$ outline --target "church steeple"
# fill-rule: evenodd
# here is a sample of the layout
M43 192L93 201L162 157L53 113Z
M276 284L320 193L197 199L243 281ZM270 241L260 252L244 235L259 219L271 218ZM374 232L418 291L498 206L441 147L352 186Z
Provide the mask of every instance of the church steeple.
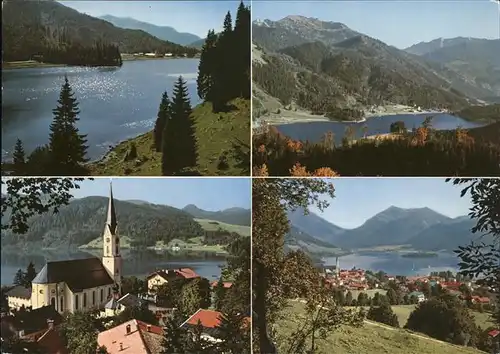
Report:
M111 234L115 234L117 225L117 221L115 209L114 204L113 193L112 188L112 184L110 181L110 194L108 203L108 207L106 225L109 227Z
M120 249L120 240L117 231L117 220L113 196L112 186L110 182L110 194L108 204L107 216L106 223L103 235L103 255L102 262L108 273L111 278L114 279L117 293L120 293L121 286L122 266L122 261Z

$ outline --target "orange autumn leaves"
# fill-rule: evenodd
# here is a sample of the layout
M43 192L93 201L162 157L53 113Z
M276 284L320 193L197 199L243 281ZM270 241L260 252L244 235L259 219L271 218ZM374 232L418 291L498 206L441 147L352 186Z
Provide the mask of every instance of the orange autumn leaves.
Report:
M339 176L336 172L331 169L327 167L318 168L312 172L308 171L306 167L297 162L289 171L291 176L296 177L335 177ZM299 141L295 141L291 139L287 139L286 144L287 149L293 152L300 152L303 147L303 143ZM253 172L253 176L261 177L265 177L269 176L269 172L266 164L261 164L263 165L254 167ZM266 148L263 144L258 147L257 152L261 154L266 154Z
M304 157L306 161L311 153L317 152L317 146L320 145L329 151L336 148L333 142L333 133L326 133L321 142L315 146L301 141L295 141L276 132L270 132L266 139L261 139L261 141L254 151L254 161L253 176L264 177L274 175L275 171L269 172L269 169L274 170L273 157L278 156L282 156L285 164L280 167L282 176L286 175L296 177L335 177L340 175L330 167L324 167L313 170L309 170L299 162ZM449 134L436 131L429 126L425 125L414 130L413 133L404 134L390 135L395 138L390 140L398 140L402 149L414 147L421 147L431 144L431 146L447 141L454 141L455 146L462 146L469 150L475 143L474 138L470 136L467 130L459 128ZM374 148L378 147L378 143L382 140L387 140L384 135L383 139L377 137L371 141L366 139L362 141L364 143L369 142L374 143ZM344 150L350 148L350 146L343 146Z
M295 177L338 177L339 175L334 171L328 167L324 167L317 169L312 172L307 171L306 167L297 162L290 170L290 176ZM269 177L269 172L265 163L259 167L254 167L252 175L256 177Z

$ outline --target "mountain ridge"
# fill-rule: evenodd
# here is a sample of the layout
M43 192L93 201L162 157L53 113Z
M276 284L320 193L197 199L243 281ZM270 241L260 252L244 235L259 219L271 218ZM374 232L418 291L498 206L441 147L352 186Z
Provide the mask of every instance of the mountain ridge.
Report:
M43 53L54 47L60 47L72 42L84 46L93 46L98 41L103 41L112 44L117 45L122 53L149 52L161 52L184 53L189 50L193 50L172 42L161 40L141 30L135 30L119 28L104 20L84 14L59 2L53 1L3 0L2 23L2 38L3 60L8 61L15 61L32 60L33 55Z
M208 219L222 222L235 225L247 226L251 226L251 211L248 209L237 207L233 207L222 210L216 211L210 211L204 210L200 208L193 204L189 204L181 209L196 218L203 219Z
M32 247L36 246L42 248L77 247L87 244L101 235L105 224L108 202L108 197L100 196L87 196L87 197L71 199L69 204L60 208L57 214L47 213L33 216L28 222L29 229L27 233L23 235L14 234L8 230L2 231L2 246L14 246L28 243ZM117 215L118 231L121 236L126 236L137 247L154 246L157 241L162 241L166 244L173 239L187 240L194 237L203 236L206 228L189 213L181 209L166 205L155 204L142 200L120 200L115 198L115 206ZM11 216L8 210L3 216L3 220ZM250 211L246 210L246 211L250 219Z
M386 44L379 40L358 32L339 22L328 22L302 16L289 16L277 21L266 20L254 21L252 25L254 48L253 72L255 88L280 101L283 107L292 103L315 114L329 116L329 111L333 117L338 107L364 111L371 106L389 104L417 105L429 108L442 107L455 110L480 102L479 99L495 95L496 89L475 81L473 77L468 76L441 62L433 61ZM261 111L266 113L265 98L260 104L264 106Z
M185 46L189 45L194 42L201 40L201 38L194 34L186 32L179 32L174 28L170 26L161 26L138 20L131 17L119 17L107 14L108 15L99 16L99 18L111 23L115 26L120 28L142 30L157 38Z
M416 250L425 251L452 250L477 238L470 230L475 225L475 221L464 215L452 218L439 213L427 207L409 209L392 206L377 213L366 220L362 225L350 229L342 228L324 219L317 214L301 215L297 212L289 214L290 223L296 229L321 242L346 250L365 249L386 246L403 246L410 247ZM326 230L333 230L329 235Z

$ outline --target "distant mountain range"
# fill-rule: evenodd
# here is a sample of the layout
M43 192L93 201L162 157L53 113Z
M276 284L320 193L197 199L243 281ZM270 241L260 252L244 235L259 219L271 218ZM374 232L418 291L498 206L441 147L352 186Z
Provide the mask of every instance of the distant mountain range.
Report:
M159 205L140 200L121 201L115 199L115 205L118 221L118 231L121 237L125 237L136 246L153 246L158 241L163 241L166 245L173 239L187 240L204 234L204 226L193 219L207 219L219 221L229 224L233 221L242 223L236 225L250 225L251 215L250 210L239 208L233 208L218 212L211 212L200 209L193 205L188 206L183 210L164 205ZM2 230L2 246L16 246L29 245L29 247L52 248L70 248L84 245L101 236L105 225L108 198L96 196L70 200L69 205L61 207L58 214L46 213L32 217L29 222L29 231L23 235L17 235L8 230ZM2 223L10 214L8 210L3 217Z
M453 109L459 109L479 100L499 95L494 74L490 84L483 80L484 73L479 71L484 62L491 62L486 71L496 73L498 62L489 60L497 53L497 47L500 41L472 40L470 44L461 47L464 54L459 57L467 61L462 67L457 63L453 63L442 53L439 61L433 45L420 44L405 51L388 45L337 22L328 22L301 16L288 16L278 21L254 21L252 29L253 47L253 77L255 89L264 92L272 98L277 98L284 106L293 102L298 106L314 112L327 112L332 106L341 108L362 109L372 105L395 104L419 105L424 107L441 106ZM458 44L450 45L448 51L458 51ZM260 103L265 106L265 96Z
M42 53L49 48L60 46L62 42L67 43L77 43L87 46L94 45L96 41L102 40L119 46L120 52L129 53L151 51L169 52L182 51L184 47L171 41L160 39L142 30L132 29L125 29L117 27L107 21L84 14L53 0L40 1L20 0L3 0L2 5L2 42L3 60L10 61L31 59L34 53Z
M189 33L178 32L177 30L172 27L166 26L159 26L137 20L130 17L123 18L110 15L105 15L100 17L102 19L113 24L114 26L126 29L134 29L143 31L162 40L168 41L182 45L190 45L201 40L199 36Z
M468 77L473 78L476 84L490 91L496 96L500 96L500 55L500 39L491 40L485 39L457 37L458 38L445 39L441 38L428 42L422 42L405 49L409 53L421 56L427 60L443 64L455 71Z
M289 218L292 228L304 233L306 242L311 243L311 238L316 239L321 246L328 244L332 247L339 247L346 250L361 249L372 249L383 246L402 246L421 251L436 251L443 250L452 251L461 245L465 245L479 237L471 233L471 228L475 225L475 221L466 216L451 219L428 208L404 209L392 206L367 220L359 227L352 229L344 229L330 223L316 214L312 213L305 215L300 212L289 213ZM300 233L294 232L295 238L300 240Z

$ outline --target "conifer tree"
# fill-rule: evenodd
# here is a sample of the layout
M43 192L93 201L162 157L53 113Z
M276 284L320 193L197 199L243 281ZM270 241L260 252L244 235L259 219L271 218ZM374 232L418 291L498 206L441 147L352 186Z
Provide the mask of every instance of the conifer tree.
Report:
M217 328L219 333L218 337L221 341L218 346L219 352L230 354L250 353L250 340L248 323L245 323L245 318L243 315L236 313L231 313L220 317L220 323Z
M190 334L188 337L186 349L186 353L202 353L211 354L220 353L216 349L212 342L205 338L203 335L204 328L199 320L197 324L190 329Z
M18 269L18 271L16 273L13 281L14 285L24 285L24 274L22 270L20 269Z
M195 130L190 101L186 84L181 75L174 86L171 108L171 117L165 125L164 132L162 138L162 174L167 176L181 172L183 169L196 166L197 162L197 144L195 134Z
M32 282L33 280L36 276L37 275L35 267L33 263L33 262L30 261L29 265L27 266L26 273L24 273L24 279L25 287L31 287Z
M82 164L88 161L86 154L88 148L86 145L86 135L80 134L76 124L79 120L78 115L80 112L78 108L78 104L67 78L65 76L65 82L62 86L57 106L53 111L54 118L50 128L49 144L51 164L50 169L50 175L59 176L84 175L88 173Z
M251 18L250 9L244 5L242 0L238 8L235 22L233 46L234 48L231 53L234 55L234 60L235 65L234 72L234 90L231 95L234 97L250 98L250 59L251 33L250 35Z
M214 54L214 80L211 96L211 100L215 112L221 111L230 99L230 95L234 73L234 62L233 62L230 54L234 49L232 48L233 34L231 13L228 11L225 17L223 27L224 28L221 34L219 35Z
M215 287L214 288L214 306L219 312L222 308L222 307L226 291L224 287L224 284L222 280L222 277L220 277Z
M24 150L22 141L19 139L17 139L13 154L13 162L12 171L14 176L21 176L26 175L26 167L25 152Z
M155 121L154 134L154 142L157 153L161 151L162 143L162 138L163 132L165 128L166 123L170 117L170 101L167 92L165 91L162 96L161 102L160 104L156 122Z
M175 312L173 316L169 318L166 324L164 332L164 336L162 344L162 350L159 354L182 354L186 352L187 340L188 334L186 329L180 327L182 322L178 312Z
M209 30L204 44L202 49L198 68L197 87L198 95L201 99L210 101L211 95L211 89L212 89L215 72L214 73L215 59L217 36L214 30Z

